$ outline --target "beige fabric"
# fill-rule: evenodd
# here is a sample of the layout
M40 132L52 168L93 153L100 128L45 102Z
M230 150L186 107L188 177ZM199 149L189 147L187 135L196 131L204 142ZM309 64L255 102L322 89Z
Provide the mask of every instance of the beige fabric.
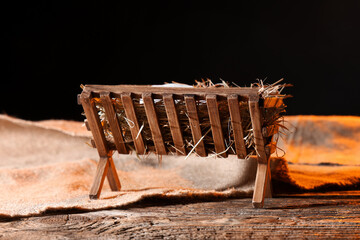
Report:
M156 155L150 155L143 159L138 159L133 155L124 155L114 154L114 159L123 189L119 192L111 192L106 181L100 200L89 200L88 193L96 171L97 151L87 145L89 134L80 122L75 122L56 120L37 122L29 122L0 115L0 216L5 217L27 216L41 214L47 211L73 209L92 210L124 206L150 196L169 197L206 197L251 196L256 168L256 162L237 159L233 155L226 159L218 158L200 158L193 156L184 161L184 157L172 156L163 157L161 167L158 162ZM330 130L322 123L320 128L314 127L310 133L303 130L310 124L317 125L319 117L298 117L288 117L290 125L297 124L293 133L288 135L289 143L279 142L279 146L289 151L287 159L294 164L289 165L289 175L301 187L311 189L327 183L334 183L353 184L358 176L359 160L353 156L360 153L359 146L353 138L359 142L360 137L354 133L360 132L360 118L351 117L351 124L347 125L348 119L340 116L334 119L326 118L321 118L323 122L335 122L342 127L341 133L348 131L355 134L342 135L341 148L337 150L339 134L334 134L332 126ZM345 166L329 166L317 165L322 162L348 164ZM336 152L337 159L331 158L331 154L323 153L330 150ZM346 155L340 155L343 150L354 158L349 160ZM325 157L313 156L308 152L315 152ZM291 180L287 178L279 178L285 182ZM317 138L316 144L309 140ZM324 151L324 143L327 147ZM328 147L329 142L333 143Z
M134 155L124 155L114 154L114 159L122 185L122 192L111 192L106 181L100 200L89 200L88 193L95 173L98 156L97 151L88 145L88 132L84 131L80 123L61 121L47 121L35 123L12 118L5 116L0 116L0 192L0 215L6 217L24 216L40 214L47 210L66 209L100 209L121 206L132 203L148 196L178 196L197 195L201 196L219 194L224 196L235 195L249 196L252 190L256 168L256 162L237 159L233 156L225 159L217 158L199 158L194 156L184 160L183 156L173 156L163 157L161 167L155 155L149 155L140 160ZM219 192L214 190L227 190Z

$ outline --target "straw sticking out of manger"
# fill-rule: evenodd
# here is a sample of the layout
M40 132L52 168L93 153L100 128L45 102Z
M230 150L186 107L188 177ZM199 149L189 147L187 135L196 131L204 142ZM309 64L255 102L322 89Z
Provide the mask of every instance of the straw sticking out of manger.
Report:
M213 154L220 157L222 153L216 153L210 123L206 100L196 98L196 105L202 136L198 142L194 142L191 130L184 98L174 99L176 109L185 146L184 146L186 153L181 150L176 148L172 137L163 99L154 97L154 104L163 140L168 152L175 154L177 152L187 156L194 152L195 147L202 141L209 154ZM287 96L280 93L288 84L281 84L281 79L273 84L266 84L261 80L250 86L258 89L258 95L263 103L261 109L263 126L269 133L282 127L281 120L282 115L285 111L285 105L282 100ZM142 97L132 97L134 107L139 125L139 130L136 137L142 136L145 146L145 150L144 154L148 153L155 152L154 142L145 110ZM234 147L234 136L232 128L227 98L219 98L217 102L221 125L221 129L223 133L225 145L225 152L228 154L236 154ZM121 130L126 147L130 150L135 150L134 142L130 130L136 125L131 120L127 118L125 112L123 104L120 98L111 98ZM254 142L254 138L249 110L248 102L239 100L239 107L242 123L244 140L246 147L247 156L255 154ZM114 143L113 135L102 103L100 98L94 98L95 104L107 142ZM214 84L211 80L196 81L194 88L240 88L235 84L230 84L222 80L221 83Z

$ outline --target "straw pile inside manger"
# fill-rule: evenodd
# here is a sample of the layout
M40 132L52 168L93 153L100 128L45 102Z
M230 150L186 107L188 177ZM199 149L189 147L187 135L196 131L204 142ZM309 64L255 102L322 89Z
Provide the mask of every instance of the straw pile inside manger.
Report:
M260 80L256 83L250 86L259 88L259 93L260 99L263 103L260 104L263 118L263 127L267 127L267 129L276 129L283 127L282 120L282 115L285 111L286 106L282 100L287 96L280 93L289 84L278 84L283 80L281 79L274 84L266 85ZM197 153L193 150L196 143L194 143L191 132L184 99L175 99L175 104L179 119L185 145L186 153L182 153L180 150L175 148L169 126L164 104L162 99L154 99L154 103L160 126L161 131L165 145L170 153L174 154L178 151L182 154L186 155L190 152ZM144 106L141 98L133 98L133 101L140 128L138 135L141 134L145 143L146 150L145 154L156 151L154 145ZM227 154L236 154L234 148L233 131L231 126L230 117L227 100L224 98L217 101L226 148ZM216 154L213 141L212 136L206 101L197 99L196 103L202 134L203 132L203 141L209 154ZM130 128L134 127L134 123L127 118L120 98L111 98L115 108L118 120L120 124L125 144L130 151L135 151L133 140L130 132ZM244 101L239 101L243 129L243 133L248 156L255 154L254 143L254 139L249 111L248 102ZM100 99L94 99L105 135L108 142L114 142L112 133ZM222 80L222 83L214 84L209 80L198 82L197 80L194 87L203 88L209 88L222 87L226 88L233 87L240 87L236 85L232 86ZM266 144L271 143L271 136L265 139Z

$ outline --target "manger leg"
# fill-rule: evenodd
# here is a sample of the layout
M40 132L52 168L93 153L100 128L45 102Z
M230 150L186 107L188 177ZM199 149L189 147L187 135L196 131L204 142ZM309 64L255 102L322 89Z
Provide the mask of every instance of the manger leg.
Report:
M104 180L109 168L108 159L107 157L101 157L97 166L96 174L89 195L90 199L98 199L100 196L101 191L103 186Z
M120 191L121 187L120 181L117 173L115 165L111 156L110 158L109 156L108 161L108 168L109 166L107 173L107 177L110 187L112 191Z
M269 165L267 169L267 172L268 170L266 185L265 194L265 198L272 198L272 189L271 174L271 169Z
M264 198L266 193L266 189L268 185L269 177L269 161L266 163L258 162L256 177L255 182L253 198L252 203L254 208L262 208L264 204Z
M270 160L266 153L264 143L264 139L262 133L261 114L259 106L258 98L255 97L251 98L250 96L249 106L249 110L251 118L253 130L255 146L255 151L256 149L258 163L254 189L253 200L253 206L256 208L262 208L264 203L264 198L266 193L266 189L269 189L268 195L270 195L269 179L270 174L269 173L269 167Z

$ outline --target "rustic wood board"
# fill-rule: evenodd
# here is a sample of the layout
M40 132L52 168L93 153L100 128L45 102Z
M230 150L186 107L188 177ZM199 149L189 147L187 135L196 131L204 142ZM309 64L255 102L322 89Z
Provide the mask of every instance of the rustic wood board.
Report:
M201 130L200 123L197 110L195 98L193 95L185 95L184 100L185 98L185 103L189 120L189 122L193 139L193 145L194 145L196 150L195 150L197 154L203 157L207 156L206 150L205 147L204 142L202 139L203 134Z
M240 199L230 199L221 201L185 203L181 200L174 201L168 200L151 199L127 208L86 213L53 214L41 217L33 217L8 221L3 219L0 223L0 239L38 239L42 238L79 239L99 238L106 239L127 239L131 238L140 239L158 238L175 239L202 239L206 238L213 239L217 238L224 239L246 239L250 238L271 239L286 239L290 238L311 239L354 239L360 237L360 196L358 191L357 195L308 196L304 195L266 199L264 209L252 209L250 198Z
M247 155L247 152L244 140L242 123L238 99L239 99L238 95L229 95L227 99L229 108L229 113L231 117L231 123L232 125L235 144L236 153L239 159L245 159Z
M85 85L84 92L92 92L96 95L101 92L112 92L115 96L119 93L132 93L140 96L144 93L151 93L155 95L163 95L164 93L178 95L189 94L198 95L203 97L209 94L217 94L215 95L226 97L230 94L235 94L240 95L246 97L251 97L258 98L258 94L259 88L253 88L245 87L239 88L235 87L229 88L185 88L163 87L154 87L150 85Z
M208 113L212 131L212 135L214 143L216 153L221 153L220 155L223 157L227 157L226 149L224 141L223 132L221 126L221 122L218 107L217 99L216 95L207 95L206 98Z
M172 94L164 94L163 97L164 104L166 111L171 133L175 147L178 150L176 151L178 155L186 155L185 145L184 144L183 137L179 121L178 114L177 112Z
M108 92L104 92L100 94L102 103L105 110L106 117L109 123L110 127L114 140L114 142L116 146L116 148L120 154L128 154L128 150L127 149L122 135L122 131L113 105L110 97L110 93Z
M167 153L166 149L161 132L160 127L160 126L155 108L152 96L152 94L148 93L143 93L142 96L144 104L144 106L146 114L151 131L153 141L155 146L156 152L157 154L162 155L166 155Z
M125 113L127 118L134 124L133 127L130 127L130 131L133 139L136 151L139 154L144 154L145 152L145 144L142 135L143 134L139 134L140 128L140 126L138 122L132 98L131 93L125 93L121 95L121 97L122 103L124 107Z

